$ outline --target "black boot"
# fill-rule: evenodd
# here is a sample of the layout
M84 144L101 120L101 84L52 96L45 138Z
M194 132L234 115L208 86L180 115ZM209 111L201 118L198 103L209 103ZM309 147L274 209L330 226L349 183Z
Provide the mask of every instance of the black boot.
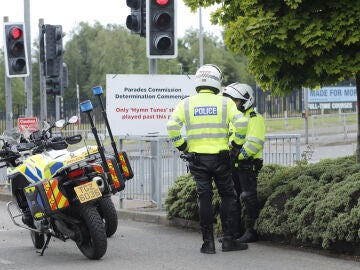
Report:
M202 226L203 243L201 249L200 247L200 252L202 253L211 254L215 254L215 245L214 241L213 230L212 226Z
M200 250L201 253L209 254L213 254L217 253L215 251L215 247L214 240L210 241L212 240L204 240L204 244L203 242L201 249Z
M225 236L222 241L222 251L224 252L233 251L244 250L248 249L248 245L245 243L243 243L238 240L236 240L231 237L229 237Z
M236 240L240 240L238 241L245 243L257 242L258 240L258 235L256 231L252 228L247 228L245 232L241 237Z

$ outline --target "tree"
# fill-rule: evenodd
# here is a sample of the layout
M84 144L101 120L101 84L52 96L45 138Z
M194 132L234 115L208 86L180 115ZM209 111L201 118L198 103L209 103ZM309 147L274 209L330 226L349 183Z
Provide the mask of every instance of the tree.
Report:
M271 93L280 95L304 87L314 89L320 86L334 84L342 80L356 77L357 103L360 104L360 25L357 18L360 11L360 1L344 0L320 0L316 1L308 0L226 0L212 15L212 22L225 26L225 43L233 52L246 55L249 60L249 71L253 73L258 83L262 89L269 89ZM218 3L218 0L184 0L184 2L194 10L200 5L205 7ZM358 110L358 128L356 157L357 163L360 163L360 110Z
M104 26L99 23L95 23L94 26L81 22L69 35L69 40L66 44L66 48L64 56L65 61L69 69L69 77L70 85L69 90L65 90L65 100L76 100L76 92L72 90L76 88L77 83L80 87L80 98L83 100L87 98L91 98L92 93L91 90L93 86L100 85L105 86L105 82L106 74L148 74L148 62L145 51L146 44L145 39L135 35L131 35L129 31L123 27L118 25L108 25ZM217 37L206 33L204 35L204 63L216 63L221 69L226 70L225 75L224 84L240 80L255 86L254 80L247 70L247 59L230 52ZM179 48L178 58L168 60L160 58L157 62L157 74L195 74L197 68L199 64L199 42L197 31L193 30L188 30L184 38L178 38Z

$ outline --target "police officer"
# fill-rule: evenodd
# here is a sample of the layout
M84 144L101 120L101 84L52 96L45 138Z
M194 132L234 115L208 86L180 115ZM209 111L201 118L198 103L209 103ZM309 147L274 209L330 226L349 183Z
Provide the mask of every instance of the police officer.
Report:
M217 66L211 64L207 64L200 67L197 71L195 77L195 83L197 95L191 96L180 101L167 124L168 135L176 148L180 151L187 153L191 157L189 160L189 169L196 183L196 188L198 199L200 224L203 238L203 242L200 252L214 255L215 249L213 230L213 218L212 205L213 189L212 182L213 179L221 197L221 202L220 213L224 239L222 245L222 251L246 250L248 245L234 239L233 236L230 212L237 199L236 198L231 173L231 161L229 151L229 122L233 123L236 135L240 127L241 114L231 100L218 94L221 88L222 74L220 70ZM184 124L186 132L186 139L181 134L181 129ZM234 139L235 143L242 143L237 135Z
M254 91L249 85L236 82L225 87L223 91L223 95L232 98L237 107L245 116L241 119L241 128L239 134L240 143L234 140L232 142L232 149L231 151L233 159L233 176L234 184L237 196L237 202L235 212L238 217L237 222L234 223L234 233L236 238L245 243L254 242L258 240L258 236L254 226L259 214L259 205L257 195L257 184L258 174L263 164L262 157L262 153L265 137L265 122L263 117L253 109L254 99ZM245 233L240 238L240 214L240 195L246 207ZM235 134L231 137L239 136Z

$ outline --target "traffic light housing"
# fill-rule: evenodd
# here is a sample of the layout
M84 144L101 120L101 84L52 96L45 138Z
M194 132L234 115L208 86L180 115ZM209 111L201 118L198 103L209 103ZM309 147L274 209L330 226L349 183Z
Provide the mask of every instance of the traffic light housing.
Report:
M145 37L146 33L145 29L146 25L146 7L145 9L146 0L126 0L126 2L127 6L131 8L131 14L127 16L126 21L126 25L129 30L131 30L132 35L133 34L138 34L142 37Z
M4 39L5 49L4 47L5 55L5 63L6 73L7 77L25 77L29 75L29 67L27 55L27 50L25 28L24 23L4 23Z
M177 56L177 50L178 46L177 41L177 17L176 0L146 0L146 43L147 57L150 58L165 58L163 59L176 58Z
M46 81L46 94L53 95L62 95L62 79L58 77L55 77L51 78L47 78Z
M61 25L45 25L45 37L44 41L45 55L45 75L48 77L62 77L63 65L63 38L64 34L63 34Z

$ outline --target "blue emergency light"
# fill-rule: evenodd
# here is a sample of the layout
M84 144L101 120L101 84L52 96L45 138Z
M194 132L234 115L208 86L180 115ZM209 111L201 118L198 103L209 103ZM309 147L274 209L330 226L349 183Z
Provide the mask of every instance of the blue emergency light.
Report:
M88 100L81 102L80 105L81 112L89 112L93 110L93 106L90 100Z
M103 94L103 90L101 86L97 86L93 87L93 93L95 96L102 95Z

